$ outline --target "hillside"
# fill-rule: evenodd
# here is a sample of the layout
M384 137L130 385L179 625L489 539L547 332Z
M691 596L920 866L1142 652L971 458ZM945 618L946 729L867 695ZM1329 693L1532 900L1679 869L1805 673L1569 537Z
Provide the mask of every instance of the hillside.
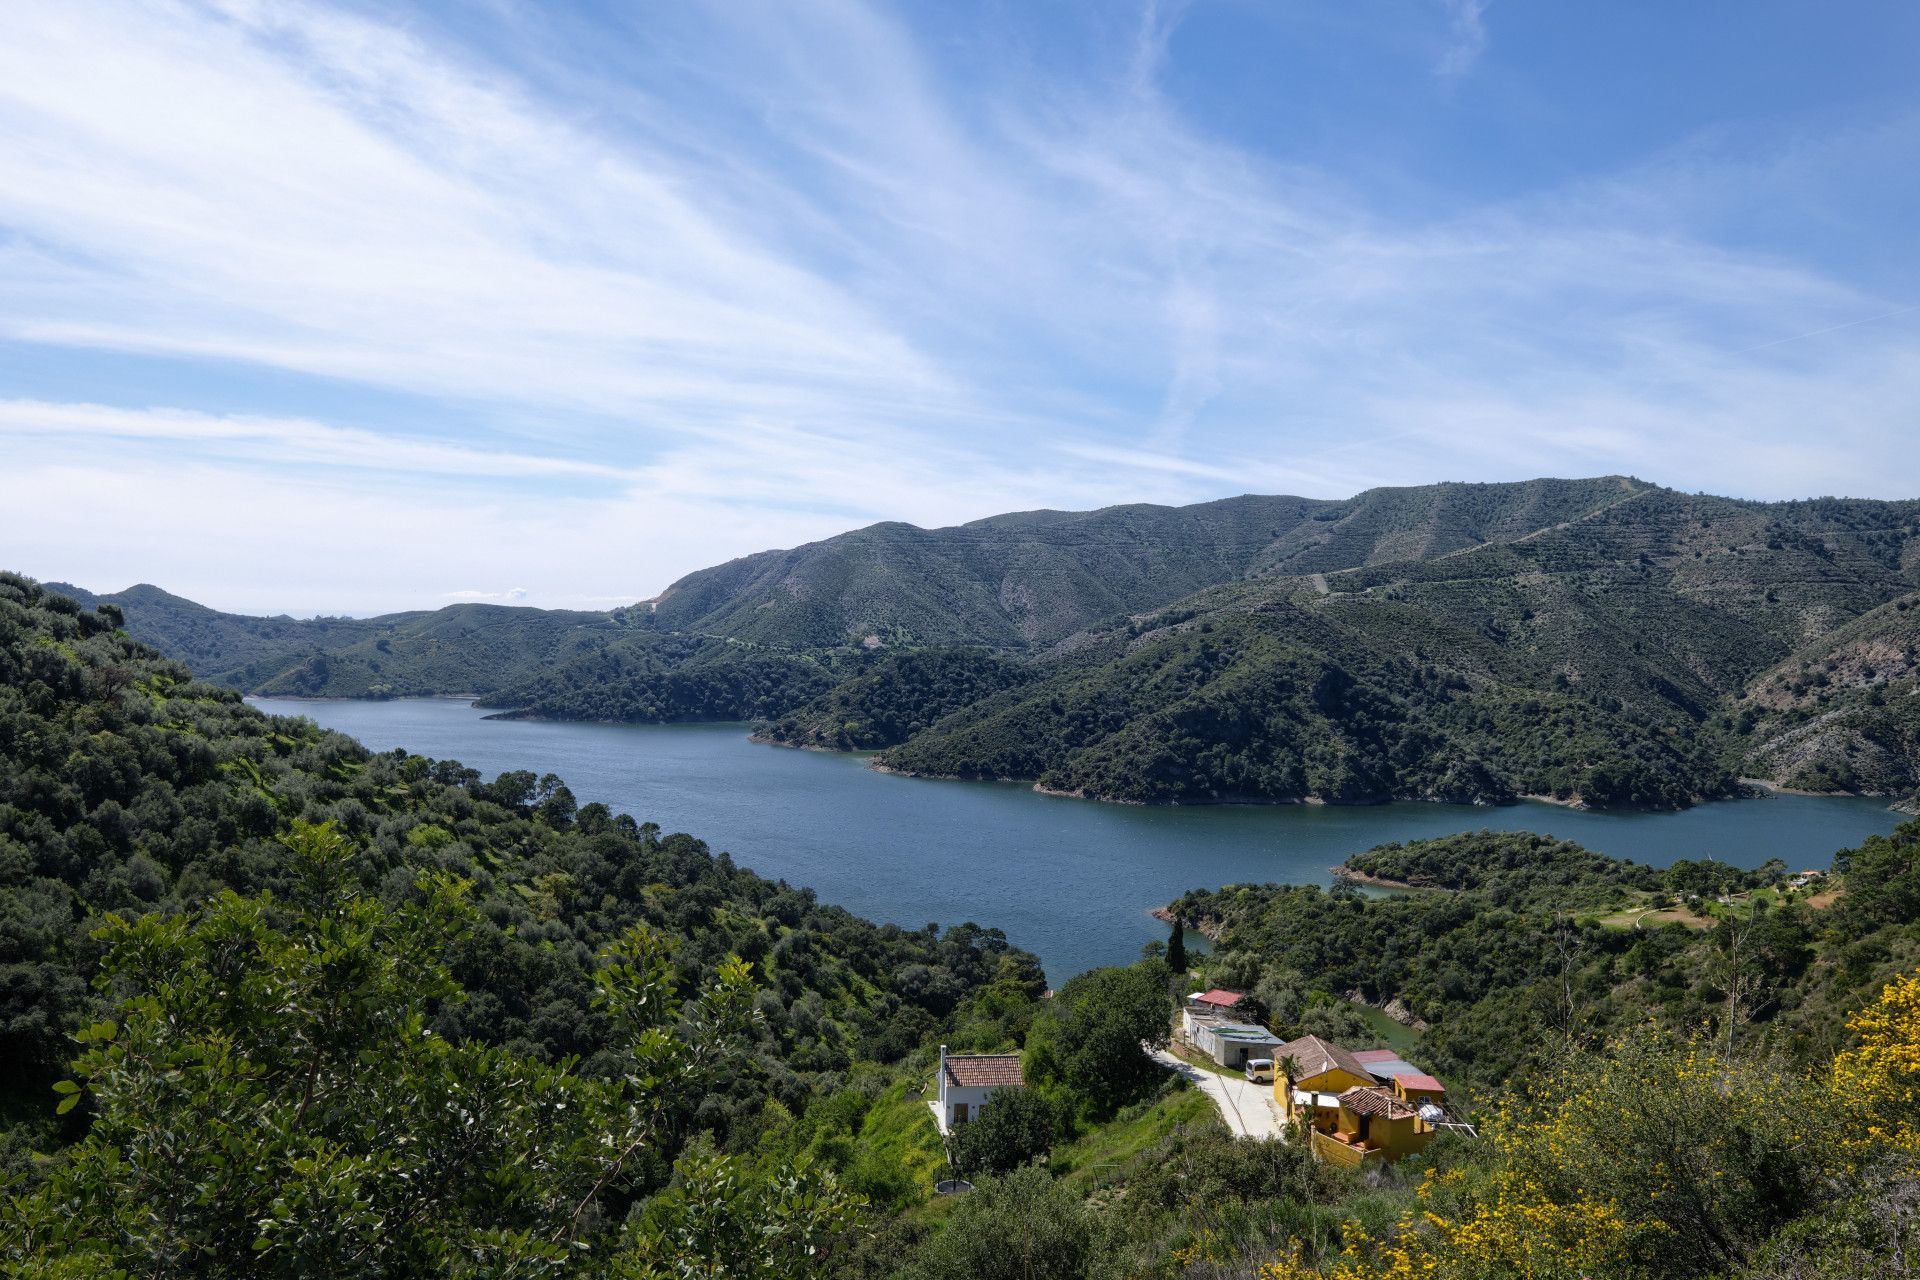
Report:
M221 613L145 583L105 596L59 582L46 586L89 607L107 603L120 611L130 636L192 667L198 678L253 694L287 696L377 697L487 692L534 670L618 643L625 631L611 614L459 603L436 611L414 611L362 619L262 617Z
M41 1106L74 1050L72 1034L99 1016L108 991L91 988L102 954L90 935L114 913L127 920L174 918L225 891L312 901L287 841L307 824L329 823L355 848L345 886L396 911L413 901L419 876L445 874L464 880L478 919L445 960L461 998L435 1000L427 1025L447 1039L504 1047L549 1062L607 1054L619 1027L592 999L597 950L644 924L672 942L678 982L689 989L715 979L730 952L749 959L762 986L757 1023L734 1068L675 1119L676 1146L698 1135L735 1148L754 1141L769 1106L790 1122L858 1063L893 1063L942 1029L958 1037L960 1010L996 982L1023 1000L1043 984L1037 962L993 931L968 925L907 932L816 902L811 891L760 878L694 840L576 800L558 778L519 772L488 780L454 762L372 751L304 720L269 718L115 630L112 608L91 612L11 574L0 575L0 879L7 907L0 937L0 1169L15 1172L75 1133ZM668 1171L657 1158L632 1193L649 1191Z
M204 677L252 693L347 696L473 693L502 715L619 721L757 719L775 742L885 751L882 766L913 774L1030 779L1062 793L1147 802L1433 799L1497 802L1532 793L1593 805L1676 806L1734 791L1743 776L1792 787L1904 796L1919 791L1920 503L1830 499L1770 504L1679 493L1619 477L1372 490L1342 501L1250 496L1191 506L1017 513L934 531L889 523L687 575L650 604L598 615L472 605L364 620L235 618L142 586L115 597L132 634L189 660Z
M895 523L877 525L790 550L760 553L679 579L651 604L652 616L663 627L791 646L828 646L874 637L887 644L1020 646L1047 645L1100 623L1170 603L1207 587L1259 574L1313 572L1438 555L1481 543L1507 541L1592 512L1647 486L1627 478L1369 490L1347 501L1245 496L1185 507L1123 506L1088 512L1035 511L997 516L950 528L927 530Z
M1820 1064L1843 1043L1843 1011L1866 1001L1888 978L1919 963L1920 820L1834 856L1833 871L1846 886L1837 903L1786 888L1782 866L1744 872L1724 864L1682 860L1661 871L1528 832L1477 832L1375 848L1348 858L1339 871L1356 879L1409 884L1416 890L1366 898L1349 886L1242 885L1190 892L1168 907L1212 936L1209 981L1256 995L1277 1031L1326 1029L1328 996L1398 1007L1427 1026L1420 1047L1445 1077L1487 1093L1551 1055L1555 1038L1608 1039L1652 1017L1674 1029L1710 1027L1724 1039L1803 1063ZM1690 902L1684 921L1647 910Z
M1592 514L1524 537L1416 560L1227 584L1075 639L1038 663L1043 678L949 717L881 757L887 767L924 774L1034 778L1052 789L1136 800L1494 798L1533 793L1596 804L1672 805L1730 791L1736 774L1905 794L1919 784L1909 655L1920 640L1920 614L1902 606L1920 579L1915 503L1750 503L1646 489ZM1819 737L1819 757L1859 762L1851 773L1814 774L1787 734Z
M0 1264L31 1275L766 1275L805 1280L1257 1276L1268 1279L1616 1275L1658 1280L1879 1274L1914 1243L1912 1065L1920 1034L1920 977L1882 984L1920 959L1920 821L1835 856L1838 903L1712 863L1652 870L1529 833L1484 833L1377 848L1347 861L1352 872L1429 889L1380 897L1288 885L1194 890L1174 906L1218 942L1184 977L1159 958L1081 975L1042 997L1038 965L992 929L876 926L600 804L580 805L558 778L513 772L488 781L455 762L367 750L304 720L268 718L120 633L117 616L0 574L0 1093ZM1446 1076L1449 1105L1481 1127L1364 1175L1313 1160L1305 1143L1230 1138L1205 1096L1140 1052L1169 1035L1170 993L1195 982L1250 991L1276 1029L1370 1047L1380 1035L1351 1000L1412 1008L1405 1051ZM935 1046L1020 1054L1026 1088L963 1125L951 1151L978 1188L962 1198L931 1194L947 1159L924 1100ZM994 654L900 655L846 682L850 708L887 733L922 691L1019 695ZM1696 927L1625 914L1672 899L1704 914Z

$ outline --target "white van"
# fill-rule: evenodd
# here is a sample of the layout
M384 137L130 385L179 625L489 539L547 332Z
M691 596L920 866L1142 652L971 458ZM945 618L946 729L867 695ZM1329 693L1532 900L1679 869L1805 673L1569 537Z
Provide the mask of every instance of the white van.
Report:
M1271 1084L1274 1079L1274 1064L1271 1058L1255 1058L1247 1060L1245 1074L1248 1081L1255 1083Z

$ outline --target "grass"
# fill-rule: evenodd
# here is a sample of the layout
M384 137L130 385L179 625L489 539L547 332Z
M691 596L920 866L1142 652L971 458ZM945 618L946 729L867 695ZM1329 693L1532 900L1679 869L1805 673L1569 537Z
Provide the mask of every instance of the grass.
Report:
M1606 927L1621 929L1633 929L1648 925L1657 926L1673 923L1696 929L1705 929L1711 927L1713 920L1684 907L1655 909L1647 905L1625 909L1597 918L1598 923Z
M1837 899L1842 891L1838 887L1811 894L1770 887L1732 895L1729 903L1703 899L1696 908L1683 905L1659 908L1648 905L1630 907L1592 918L1602 926L1623 929L1677 923L1693 929L1706 929L1727 916L1738 918L1752 913L1756 905L1762 903L1772 907L1798 901L1813 910L1825 909Z
M1082 1194L1096 1187L1124 1179L1127 1169L1181 1128L1199 1125L1223 1127L1213 1103L1205 1094L1183 1082L1155 1100L1124 1109L1112 1120L1055 1147L1050 1167L1070 1188Z
M911 1180L914 1200L921 1204L933 1197L933 1183L946 1175L947 1163L944 1147L926 1100L925 1089L917 1076L894 1083L877 1098L863 1119L858 1136L860 1159L877 1167L900 1169Z

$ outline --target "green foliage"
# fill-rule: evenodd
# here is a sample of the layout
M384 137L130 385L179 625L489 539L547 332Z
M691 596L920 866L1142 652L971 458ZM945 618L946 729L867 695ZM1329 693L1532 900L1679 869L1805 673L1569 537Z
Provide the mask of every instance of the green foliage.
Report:
M1846 1171L1828 1100L1818 1081L1778 1062L1714 1053L1701 1043L1643 1027L1624 1034L1598 1053L1574 1053L1560 1061L1500 1120L1499 1156L1505 1173L1554 1204L1589 1202L1611 1206L1623 1224L1622 1250L1638 1275L1679 1278L1738 1273L1775 1232L1822 1200L1823 1190Z
M1172 908L1217 933L1207 977L1251 991L1271 1012L1270 1026L1286 1037L1312 1033L1359 1048L1379 1038L1346 1000L1359 997L1378 1008L1396 999L1431 1026L1421 1040L1420 1056L1459 1087L1497 1085L1562 1043L1595 1041L1653 1016L1672 1027L1712 1026L1724 1039L1772 1045L1809 1059L1831 1049L1839 1012L1919 945L1904 924L1850 945L1852 959L1825 968L1811 963L1824 916L1800 903L1726 911L1707 929L1642 920L1614 928L1599 921L1612 907L1687 894L1750 891L1769 877L1716 864L1681 861L1664 872L1598 855L1575 844L1526 833L1481 832L1376 848L1348 859L1343 870L1428 888L1367 898L1346 887L1234 886L1185 894ZM1881 845L1903 846L1920 834L1916 822Z
M1904 823L1889 836L1870 836L1859 848L1840 852L1835 858L1835 869L1845 874L1846 896L1841 909L1864 929L1878 925L1905 924L1920 920L1920 819Z
M708 638L622 636L618 651L604 650L504 684L483 697L480 705L503 708L501 718L580 720L662 723L696 721L771 719L834 688L837 679L861 666L861 660L852 654L779 652L742 648Z
M1169 973L1163 961L1148 959L1128 968L1101 968L1078 976L1061 988L1028 1034L1028 1078L1045 1083L1058 1082L1098 1112L1107 1115L1144 1095L1162 1080L1166 1071L1144 1053L1142 1047L1163 1048L1170 1038L1172 1003L1169 994Z
M765 1177L747 1174L739 1161L710 1152L694 1152L676 1162L674 1185L651 1203L623 1248L609 1262L607 1273L624 1280L704 1280L708 1277L749 1277L753 1280L801 1280L823 1274L825 1262L857 1240L862 1228L861 1201L841 1191L832 1173L819 1170L804 1160Z
M108 621L10 575L0 577L0 1056L0 1156L13 1171L33 1167L32 1157L78 1137L78 1110L55 1127L49 1087L63 1075L71 1033L101 1016L100 996L89 989L100 951L88 935L114 913L129 921L191 911L222 890L289 898L303 887L297 862L279 840L297 821L330 822L361 849L344 870L356 892L397 910L423 874L464 879L477 916L443 958L466 1000L435 1002L427 1026L447 1043L498 1046L534 1063L579 1058L591 1075L609 1072L622 1035L609 1006L595 1003L595 954L639 926L676 940L675 961L685 984L716 983L730 954L747 958L761 984L748 1043L675 1119L675 1142L645 1158L648 1180L664 1184L678 1140L704 1130L730 1151L751 1143L770 1100L797 1116L860 1060L898 1061L944 1027L972 1026L973 1000L984 996L980 1026L1005 1036L1045 984L1036 962L992 929L899 930L819 904L811 892L759 879L686 835L667 835L596 804L576 806L559 779L518 772L487 782L471 769L396 752L376 754L302 720L269 719L112 630Z
M16 1268L55 1260L73 1272L247 1276L523 1275L584 1273L681 1274L735 1255L775 1258L759 1275L811 1275L818 1246L852 1230L855 1204L801 1167L770 1181L749 1178L726 1157L699 1158L681 1172L702 1194L661 1197L658 1229L624 1246L608 1224L635 1189L636 1156L662 1143L670 1120L740 1048L752 990L744 961L722 963L715 986L683 1005L664 938L638 927L605 949L595 996L616 1032L595 1076L434 1035L427 1022L432 1006L463 994L442 959L476 923L462 881L424 876L397 908L360 895L349 869L356 848L330 826L297 824L286 840L299 888L290 900L222 894L200 913L109 920L97 934L105 950L98 984L112 994L116 1018L83 1030L74 1081L55 1085L66 1107L85 1097L93 1125L37 1190L11 1203L0 1221L0 1246Z
M1029 1167L1000 1178L985 1178L959 1202L946 1225L903 1273L910 1280L1075 1280L1090 1275L1097 1244L1097 1222L1091 1211L1040 1168Z
M959 1176L970 1179L983 1174L1004 1175L1042 1158L1050 1151L1055 1137L1056 1120L1052 1103L1042 1095L1025 1089L1008 1089L992 1095L973 1119L958 1124L948 1142L951 1165Z
M1484 830L1407 843L1388 843L1347 858L1340 871L1362 878L1421 888L1483 891L1507 904L1539 904L1550 908L1613 903L1631 892L1658 889L1666 878L1658 870L1592 852L1576 843L1527 832L1495 832ZM1726 864L1688 864L1721 868Z
M948 714L1031 679L1030 669L1023 664L976 648L911 652L889 657L776 720L764 733L770 739L787 744L845 750L871 750L899 744Z

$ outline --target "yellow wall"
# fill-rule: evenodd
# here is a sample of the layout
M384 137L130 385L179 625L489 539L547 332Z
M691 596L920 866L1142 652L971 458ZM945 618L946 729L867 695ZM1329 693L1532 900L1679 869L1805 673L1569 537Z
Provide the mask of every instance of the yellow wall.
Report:
M1394 1089L1402 1098L1411 1102L1416 1106L1423 1102L1431 1101L1444 1105L1445 1097L1444 1091L1437 1092L1428 1090L1411 1090L1405 1087L1402 1078L1397 1078L1394 1082Z
M1360 1077L1336 1066L1317 1075L1290 1082L1279 1070L1277 1061L1274 1087L1275 1099L1289 1120L1293 1115L1291 1089L1297 1088L1311 1091L1338 1094L1349 1088L1375 1084L1371 1077Z
M1391 1120L1377 1116L1371 1118L1367 1128L1368 1141L1381 1147L1383 1156L1390 1161L1419 1152L1432 1140L1432 1129L1416 1117L1410 1116ZM1361 1129L1361 1117L1343 1105L1339 1110L1338 1128L1345 1133L1358 1134Z

